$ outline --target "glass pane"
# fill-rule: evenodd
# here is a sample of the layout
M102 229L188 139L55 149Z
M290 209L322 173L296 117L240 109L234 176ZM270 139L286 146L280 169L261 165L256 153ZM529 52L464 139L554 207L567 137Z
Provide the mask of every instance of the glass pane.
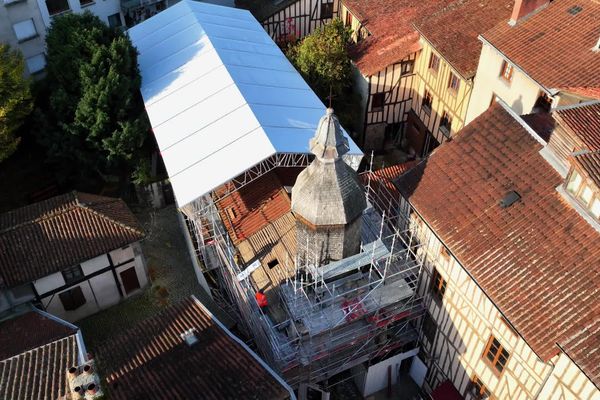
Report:
M580 196L586 205L590 205L589 204L593 196L593 192L591 188L589 186L585 186Z
M582 177L575 171L574 170L567 186L567 190L573 194L577 192L582 181Z
M598 198L594 200L590 209L591 213L596 219L600 218L600 198L599 200Z

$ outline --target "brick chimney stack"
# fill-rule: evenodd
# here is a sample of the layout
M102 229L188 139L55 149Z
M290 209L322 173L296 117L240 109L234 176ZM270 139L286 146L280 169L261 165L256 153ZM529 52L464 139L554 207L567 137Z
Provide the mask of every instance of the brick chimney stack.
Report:
M509 23L511 25L515 25L519 21L539 9L544 7L550 3L550 0L515 0L515 4L513 10Z

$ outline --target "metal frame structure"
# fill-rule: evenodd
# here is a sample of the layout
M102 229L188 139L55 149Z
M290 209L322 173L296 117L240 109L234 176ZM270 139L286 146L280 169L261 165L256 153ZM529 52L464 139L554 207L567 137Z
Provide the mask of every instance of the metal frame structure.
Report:
M368 208L363 214L361 253L344 260L345 266L317 267L303 265L297 260L286 260L294 263L295 274L273 288L278 300L278 306L286 317L283 321L276 321L257 306L254 296L258 288L251 275L239 274L248 266L238 262L237 251L222 222L215 201L244 186L276 167L299 166L309 162L308 156L298 155L272 160L238 177L224 194L220 192L218 198L208 194L181 209L190 229L196 238L197 253L208 270L215 270L227 296L237 310L244 330L251 336L263 358L295 388L301 383L320 382L361 363L383 358L417 343L419 319L425 310L417 290L424 259L418 249L420 245L413 236L417 230L410 221L400 220L399 203L382 185L372 185L369 173L366 188ZM322 268L327 269L327 273L319 272Z

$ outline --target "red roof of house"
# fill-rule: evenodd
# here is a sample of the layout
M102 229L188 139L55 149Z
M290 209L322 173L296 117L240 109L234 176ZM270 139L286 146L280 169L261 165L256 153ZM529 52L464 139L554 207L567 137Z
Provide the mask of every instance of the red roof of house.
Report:
M584 335L587 328L600 319L600 303L597 296L600 285L600 233L583 218L555 188L564 183L562 178L539 153L542 146L499 104L495 104L486 112L467 125L454 140L443 145L425 162L419 164L398 180L399 189L459 261L539 356L546 361L558 352L557 343L564 344L576 333ZM521 195L520 200L507 208L500 208L499 201L512 189ZM594 358L596 364L600 364L600 353L596 352ZM591 377L598 385L600 378L597 374ZM597 343L590 335L588 343Z
M563 127L567 128L582 141L583 145L589 150L600 150L600 101L591 103L583 103L554 110L553 115Z
M76 334L77 330L66 325L44 316L37 312L32 311L4 322L0 323L0 398L18 400L33 399L56 400L67 394L66 372L68 368L78 364L78 348Z
M77 192L72 192L14 210L0 215L0 286L12 287L29 282L142 239L144 234L135 217L124 202L118 199Z
M600 52L592 50L600 38L600 3L596 0L582 0L575 2L563 0L555 0L545 8L513 26L504 21L481 36L490 43L541 85L548 89L587 88L600 88Z
M0 323L0 330L2 333L0 336L0 360L5 359L32 349L77 333L76 328L65 323L60 323L53 319L47 317L36 311L31 311Z
M236 244L246 239L266 226L273 221L290 211L291 207L290 199L278 177L275 171L271 171L247 185L217 201L217 207L226 228L231 238ZM229 183L215 190L217 196L226 191Z
M138 324L102 345L98 350L98 359L106 380L111 399L116 400L142 399L146 400L183 399L288 399L290 393L252 354L219 325L199 301L192 297L166 309L157 315ZM198 342L191 346L187 345L181 334L192 329Z
M576 95L581 96L592 99L596 99L600 100L600 87L573 87L569 88L563 88L564 91L572 93Z
M414 25L421 34L444 58L455 69L466 79L472 78L476 72L480 56L482 44L478 39L479 35L487 31L500 22L509 20L514 4L514 0L457 0L431 15L426 16Z
M402 175L415 165L416 165L418 161L410 161L390 166L371 172L366 172L361 174L361 180L364 185L370 184L375 194L381 191L386 191L386 197L390 196L395 199L399 199L400 193L393 182L395 179ZM384 208L388 206L388 204L381 204L379 206Z
M371 34L356 45L352 52L353 60L362 74L368 76L372 75L382 70L387 66L400 61L404 58L420 49L419 36L413 25L417 18L430 14L442 7L446 2L442 0L424 0L420 1L402 0L342 0L344 4Z

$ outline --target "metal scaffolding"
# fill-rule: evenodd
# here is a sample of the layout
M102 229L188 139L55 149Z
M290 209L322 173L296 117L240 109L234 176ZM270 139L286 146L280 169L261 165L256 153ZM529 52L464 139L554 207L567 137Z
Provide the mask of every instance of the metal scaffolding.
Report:
M242 273L248 266L239 261L237 251L222 222L214 198L210 195L206 195L181 209L185 216L189 228L196 238L197 253L208 270L215 270L229 298L237 308L245 329L252 337L264 359L293 386L303 383L316 383L362 363L387 355L417 341L417 320L423 313L422 300L416 292L423 262L418 242L412 238L417 230L409 220L402 220L398 211L399 203L384 186L371 184L371 174L367 174L366 194L368 207L362 215L361 250L356 255L318 267L302 264L295 260L284 260L293 265L294 274L273 287L279 318L274 318L271 312L265 314L256 304L255 294L258 289L251 275Z

